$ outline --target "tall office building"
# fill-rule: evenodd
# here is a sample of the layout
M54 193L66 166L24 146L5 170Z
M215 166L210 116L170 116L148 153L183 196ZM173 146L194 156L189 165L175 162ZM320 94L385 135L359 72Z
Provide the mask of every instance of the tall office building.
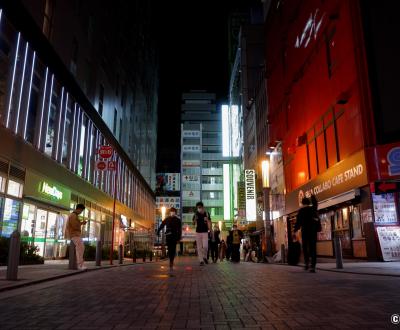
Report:
M213 222L223 221L223 169L222 146L222 134L221 115L216 105L216 95L205 91L192 91L183 94L182 98L181 119L181 186L182 208L182 217L184 229L184 238L189 241L193 239L193 229L191 228L192 218L195 208L196 203L201 200L210 214Z
M132 84L132 77L138 81L148 74L143 72L136 76L130 76L132 62L138 64L145 60L132 61L130 55L135 53L134 49L119 49L109 46L117 41L113 37L118 34L111 30L103 34L98 31L117 27L106 25L108 19L123 12L123 6L130 4L120 2L111 13L105 4L92 1L4 1L0 3L0 138L2 145L0 152L0 236L8 238L15 229L20 231L22 240L37 247L40 255L46 258L59 258L65 256L67 246L64 232L67 216L77 203L84 203L87 209L80 216L87 221L82 234L85 243L95 245L99 239L109 248L114 241L114 248L126 242L127 228L152 228L155 215L155 200L148 174L137 160L147 158L146 152L136 159L131 147L137 145L146 151L153 146L146 137L156 132L146 124L154 120L153 106L156 101L155 77L142 80L143 84ZM122 31L121 37L137 35L135 40L146 40L144 30L145 18L135 27L130 26L131 12L114 20ZM102 145L114 151L107 171L98 151ZM140 140L133 139L134 126L122 126L130 124L143 127ZM140 8L148 10L138 6L136 15L140 16ZM121 39L119 47L123 47L125 39ZM132 143L127 143L127 135Z

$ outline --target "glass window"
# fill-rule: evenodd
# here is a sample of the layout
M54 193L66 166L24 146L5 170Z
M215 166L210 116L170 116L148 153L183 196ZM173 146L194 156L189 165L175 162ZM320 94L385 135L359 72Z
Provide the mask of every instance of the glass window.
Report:
M87 117L84 114L83 121L81 128L80 140L79 153L78 173L76 173L80 176L82 175L83 171L83 159L84 155L85 137L86 129L88 121Z
M61 96L60 87L57 81L52 82L54 85L51 96L47 117L47 128L45 146L45 153L51 156L54 144L54 139L56 128L57 111L57 107L58 99Z
M4 208L4 212L3 221L1 224L1 236L6 237L10 237L13 231L18 229L18 222L20 211L21 206L21 202L11 199L7 198L5 199Z
M67 168L69 165L69 154L71 149L72 143L73 120L74 112L74 102L72 98L67 94L68 99L66 112L65 113L65 117L63 131L63 139L62 158L62 162Z
M33 205L29 204L25 204L24 203L23 208L21 227L21 240L28 242L33 242L34 233L35 229L35 225L36 221L35 217L36 211L36 207Z
M332 233L331 222L332 212L327 212L329 213L324 213L320 215L321 225L321 232L318 233L318 240L320 241L331 240L332 238Z
M8 181L7 194L9 195L20 198L22 197L23 189L23 184L20 183L12 180L10 180Z
M351 212L352 223L353 233L353 238L358 239L362 238L364 235L361 220L360 212L360 208L357 206L350 208Z
M0 175L0 192L3 193L5 192L5 188L6 178Z

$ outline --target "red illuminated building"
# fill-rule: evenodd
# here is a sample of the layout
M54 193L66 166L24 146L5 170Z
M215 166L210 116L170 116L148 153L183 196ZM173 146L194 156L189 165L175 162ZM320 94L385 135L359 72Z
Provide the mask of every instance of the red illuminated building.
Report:
M400 74L398 60L400 53L396 34L400 31L399 22L396 17L395 2L381 2L348 0L291 0L287 1L272 1L266 19L266 64L268 107L269 141L272 147L279 141L284 162L285 194L285 213L287 217L289 248L291 239L290 231L299 207L299 199L304 195L315 194L320 202L319 208L323 229L318 238L318 254L322 256L333 256L333 239L336 234L340 237L344 256L362 258L390 260L400 260L399 198L400 160L400 125L395 87Z

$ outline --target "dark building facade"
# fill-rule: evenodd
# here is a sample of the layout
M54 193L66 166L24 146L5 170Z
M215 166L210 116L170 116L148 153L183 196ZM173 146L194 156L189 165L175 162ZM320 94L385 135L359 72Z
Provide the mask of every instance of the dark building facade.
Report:
M399 24L395 17L393 3L387 2L378 4L371 1L350 1L346 0L328 1L311 0L305 1L292 0L287 2L272 1L266 20L266 69L268 100L269 143L273 146L279 144L283 164L285 181L285 217L287 221L289 248L296 214L302 197L314 194L320 201L319 208L322 221L322 232L318 234L318 255L333 256L333 237L339 236L344 256L373 259L396 260L400 259L399 242L394 242L399 233L399 197L398 193L400 173L398 164L400 128L398 112L395 105L396 95L395 87L399 69L397 61L399 49L394 40Z
M121 127L121 122L137 122L131 115L136 112L122 111L125 103L131 105L132 97L120 84L109 85L119 89L110 100L106 97L110 80L99 78L98 67L90 63L97 57L92 48L93 57L79 56L81 47L89 42L95 42L93 27L88 26L88 41L80 43L72 31L78 28L79 23L71 21L68 25L62 20L69 17L68 5L76 2L50 1L24 2L28 9L19 1L0 1L0 134L3 147L0 152L0 236L8 237L13 230L20 230L23 239L37 246L40 254L47 258L56 258L65 256L66 244L64 229L67 215L79 202L87 205L83 216L88 222L83 231L84 240L90 245L100 240L110 247L112 232L115 244L124 244L127 228L152 227L155 214L155 200L151 187L136 165L128 144L122 141L133 129ZM114 171L95 171L99 157L98 150L101 145L110 145L113 149ZM114 56L120 59L120 71L129 76L122 57ZM113 233L113 200L114 195L116 200L115 232ZM146 102L154 102L154 95L142 93L141 98L147 97ZM146 148L146 137L150 132L143 132L142 148ZM144 116L149 116L149 108L145 107ZM115 117L110 128L110 114ZM62 24L71 30L62 31ZM119 121L127 115L130 120ZM146 120L142 126L147 131ZM155 78L147 73L143 76ZM144 86L147 80L141 79ZM59 16L54 14L60 9ZM65 16L60 15L65 9ZM126 82L121 74L121 81Z

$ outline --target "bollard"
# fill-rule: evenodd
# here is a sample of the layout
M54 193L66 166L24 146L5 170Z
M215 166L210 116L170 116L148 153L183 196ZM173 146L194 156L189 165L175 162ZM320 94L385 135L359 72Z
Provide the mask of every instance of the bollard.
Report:
M8 260L6 278L8 280L12 280L14 281L18 279L18 270L20 254L20 233L16 230L11 234L10 239L10 243L9 247Z
M102 243L99 239L99 241L97 241L96 250L96 266L101 266L102 254Z
M69 269L73 270L77 270L78 269L77 266L76 254L75 245L73 241L71 239L69 247Z
M119 245L118 254L119 260L119 264L123 264L123 245L121 244Z
M286 263L286 253L285 244L281 244L281 263Z
M334 241L334 245L336 260L336 268L339 269L343 269L343 262L342 253L341 242L339 236L335 235Z

